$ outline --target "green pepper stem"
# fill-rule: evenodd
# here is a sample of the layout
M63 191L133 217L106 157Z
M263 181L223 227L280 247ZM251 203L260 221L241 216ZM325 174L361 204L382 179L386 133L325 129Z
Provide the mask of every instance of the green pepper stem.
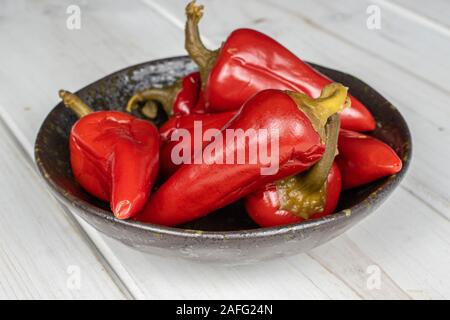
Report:
M302 111L310 118L311 122L316 130L321 133L330 116L342 110L350 105L350 100L347 94L348 88L339 83L331 83L323 88L320 96L315 99L308 96L306 94L289 91L287 92L294 100Z
M277 187L280 197L280 208L291 212L305 219L309 219L312 215L323 211L326 205L327 181L337 150L337 144L340 124L339 115L334 113L330 118L326 126L326 134L325 151L321 159L309 170L296 176L287 178L282 180L277 183Z
M213 67L216 61L219 50L212 51L207 48L202 41L201 38L198 25L203 15L203 5L196 5L194 0L189 3L186 7L186 15L187 19L185 27L185 48L191 58L192 58L199 68L202 84L204 86Z
M324 184L327 180L330 171L337 151L337 145L339 132L340 122L338 113L330 117L328 122L326 126L326 140L325 151L321 159L302 177L302 181L305 187L314 192L320 190Z
M59 95L66 107L67 107L73 111L79 118L81 118L88 114L93 112L93 110L84 102L76 95L68 91L64 90L60 89L62 90L59 90Z
M144 90L137 93L131 97L127 104L126 111L130 112L139 106L139 104L143 102L154 101L161 103L165 112L166 112L168 116L171 116L173 112L173 105L178 94L181 88L181 81L179 80L173 84L163 88L149 88Z

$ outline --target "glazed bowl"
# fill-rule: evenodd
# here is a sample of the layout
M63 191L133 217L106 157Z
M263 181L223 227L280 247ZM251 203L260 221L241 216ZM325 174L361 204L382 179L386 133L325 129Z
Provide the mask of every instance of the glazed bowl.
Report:
M411 136L405 120L394 106L368 85L353 76L317 65L312 65L317 69L334 80L342 83L350 88L350 92L368 107L377 121L377 129L371 134L389 144L403 160L403 170L397 174L380 180L360 188L343 192L336 213L323 218L290 225L270 228L259 228L248 217L241 201L235 203L194 222L176 227L169 227L141 223L130 220L117 220L108 209L108 204L95 199L83 190L72 175L69 158L68 140L71 127L78 118L61 103L55 106L45 119L38 133L35 145L35 160L40 172L56 197L78 215L101 232L129 246L148 253L230 264L244 264L281 256L291 255L307 251L334 238L354 225L376 209L396 188L407 171L411 156ZM96 110L109 109L123 110L129 98L137 91L147 87L165 85L195 70L195 66L188 57L174 57L144 63L121 70L105 77L78 91L78 95ZM164 118L159 118L157 122L163 122Z

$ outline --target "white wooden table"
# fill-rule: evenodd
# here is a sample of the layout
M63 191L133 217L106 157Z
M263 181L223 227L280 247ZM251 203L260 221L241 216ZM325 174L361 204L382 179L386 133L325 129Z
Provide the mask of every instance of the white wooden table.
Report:
M418 0L296 0L204 1L206 12L201 28L208 44L215 48L236 27L256 28L276 38L302 58L354 74L376 88L396 105L407 119L414 138L413 162L407 177L389 200L375 213L339 238L306 254L249 266L226 268L158 257L140 253L102 235L75 217L49 194L33 163L33 145L38 128L48 112L58 101L57 90L61 88L76 90L101 77L123 67L153 59L183 54L184 0L105 1L48 0L36 1L0 0L0 205L0 298L180 298L258 298L273 299L292 298L371 299L375 298L424 299L450 298L450 152L450 1L430 0L426 4ZM81 29L70 30L66 27L67 7L76 3L81 9ZM381 29L369 29L366 24L369 4L380 9Z

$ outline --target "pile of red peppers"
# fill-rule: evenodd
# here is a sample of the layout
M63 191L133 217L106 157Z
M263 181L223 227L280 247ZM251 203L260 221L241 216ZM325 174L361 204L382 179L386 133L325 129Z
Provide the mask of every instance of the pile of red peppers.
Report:
M61 99L81 118L72 127L70 138L71 165L74 176L83 188L97 198L110 202L112 212L119 219L133 218L139 221L170 226L182 224L207 215L242 198L248 214L259 226L266 227L296 223L329 215L336 210L342 190L358 187L401 171L402 161L387 144L362 132L371 132L377 125L368 109L359 101L348 93L348 88L324 76L269 36L251 29L240 29L233 31L218 50L208 50L201 41L198 25L204 9L193 1L186 6L185 48L200 70L187 75L166 88L150 88L136 93L129 101L125 111L94 111L75 95L65 91L60 92ZM223 159L235 159L238 154L248 155L259 148L262 141L268 141L276 136L277 140L277 170L270 174L262 174L263 170L269 170L267 163L259 159L242 163L223 163ZM266 130L269 134L251 139L231 142L218 139L224 133L240 131L245 132ZM138 119L129 112L137 108L150 120L162 109L170 118L158 129L148 120ZM174 156L178 151L181 135L191 147L183 162L175 161ZM199 123L204 131L215 132L209 139L195 142L195 130ZM151 195L158 176L162 182ZM198 154L202 154L201 161L195 161Z

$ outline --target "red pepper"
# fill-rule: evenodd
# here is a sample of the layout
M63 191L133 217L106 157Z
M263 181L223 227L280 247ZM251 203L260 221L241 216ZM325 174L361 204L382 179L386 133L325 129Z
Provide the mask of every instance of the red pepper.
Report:
M159 162L159 134L155 126L147 121L138 119L131 115L117 111L100 111L94 112L74 94L61 90L60 95L65 105L73 110L80 118L72 127L70 135L70 154L72 171L76 179L84 189L94 196L102 200L110 202L111 210L118 219L125 219L131 217L141 210L148 198L157 175Z
M227 205L257 190L266 184L303 171L309 168L322 157L324 150L321 137L325 123L329 116L337 112L346 103L347 89L338 83L325 87L320 99L314 100L302 94L285 92L271 89L260 92L244 104L238 114L221 132L235 130L267 130L270 141L274 136L274 132L278 132L278 170L271 175L261 175L261 169L269 167L258 158L256 163L252 164L247 161L243 164L219 164L224 159L235 158L236 154L249 154L251 150L268 141L259 136L245 143L219 139L215 139L203 149L215 149L215 152L203 153L203 162L194 164L183 164L156 192L136 219L140 221L172 226L196 219ZM275 145L271 144L271 153Z
M193 132L194 126L195 121L201 121L202 123L203 129L215 128L220 129L236 115L238 111L231 111L227 112L214 114L198 114L196 113L188 115L183 115L175 116L171 118L159 128L162 142L166 142L170 140L170 136L178 129L182 128L187 130Z
M172 141L171 137L177 130L182 129L188 131L191 138L191 146L194 146L194 122L201 122L203 131L210 129L221 129L236 115L236 111L213 114L199 114L181 115L170 118L160 129L160 133L162 144L160 151L160 172L163 177L168 177L174 173L180 165L176 164L172 161L172 151L180 141L176 140ZM206 142L203 142L202 147L206 145ZM195 151L192 149L191 154L193 155Z
M262 189L246 197L245 202L247 211L252 219L261 226L267 227L298 222L312 218L317 218L332 213L337 205L339 199L341 188L341 177L336 164L334 164L334 159L337 152L337 144L340 124L338 115L334 115L329 119L326 129L326 147L325 152L320 160L309 171L267 185Z
M149 101L156 101L162 104L163 108L168 116L177 115L185 115L193 113L204 113L204 100L201 96L201 85L199 72L193 72L184 77L173 84L169 86L161 88L149 88L139 92L132 96L127 105L127 111L129 112L137 107L141 103Z
M239 29L232 32L219 50L213 51L208 50L202 43L198 28L198 24L202 16L203 6L197 6L193 0L186 8L187 21L185 47L191 57L199 66L204 93L206 108L208 112L221 112L240 108L243 103L258 92L265 89L273 89L288 90L305 93L314 98L318 97L323 87L333 81L331 80L308 65L275 40L257 31L249 29ZM343 128L359 131L367 131L375 129L376 124L373 117L363 104L350 95L351 107L341 113L341 124Z
M305 221L305 218L288 210L280 209L280 196L276 184L273 183L268 185L262 190L253 193L245 198L245 206L248 213L255 222L262 227L269 227L296 223ZM333 164L327 180L327 189L325 206L323 210L313 214L308 219L316 219L333 213L338 203L341 189L341 175L337 165Z
M364 185L379 179L399 172L402 167L402 161L391 147L377 139L357 132L346 130L340 130L338 145L339 153L336 160L342 175L343 188L348 189Z

